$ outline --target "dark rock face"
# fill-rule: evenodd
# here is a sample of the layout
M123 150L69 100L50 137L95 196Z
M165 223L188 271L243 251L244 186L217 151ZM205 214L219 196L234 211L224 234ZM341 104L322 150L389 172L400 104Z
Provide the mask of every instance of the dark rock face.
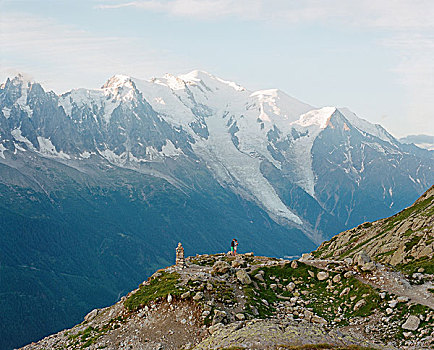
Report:
M0 323L17 325L21 310L26 309L27 328L13 327L0 332L0 348L18 346L75 323L89 310L110 303L142 280L143 276L173 260L173 248L181 240L187 253L226 251L233 236L237 235L241 249L272 256L295 255L311 250L323 239L364 221L390 215L408 205L434 181L432 152L393 141L387 142L357 129L337 110L330 119L331 125L316 134L309 128L292 127L286 131L261 119L253 119L258 132L246 135L246 121L256 105L250 101L242 106L242 112L230 111L231 100L224 100L221 110L205 103L221 90L201 81L195 86L184 85L182 93L171 95L178 104L164 112L157 110L156 97L129 78L117 86L113 78L100 90L75 90L60 96L46 91L38 84L17 77L0 86L0 230L3 241L0 247L0 277L2 281L0 299ZM313 173L314 193L300 184L304 174L294 149L295 143L306 140L313 141L312 150L305 152ZM263 149L246 150L245 146L261 137ZM298 222L279 215L282 207L299 217ZM227 146L233 147L231 163L227 163ZM242 157L251 159L248 170L243 169ZM46 310L55 310L56 318L48 320ZM251 170L253 182L242 177ZM183 120L183 113L191 113L191 120ZM162 103L171 103L169 97L162 95ZM220 117L223 127L215 129ZM229 143L218 143L227 138Z

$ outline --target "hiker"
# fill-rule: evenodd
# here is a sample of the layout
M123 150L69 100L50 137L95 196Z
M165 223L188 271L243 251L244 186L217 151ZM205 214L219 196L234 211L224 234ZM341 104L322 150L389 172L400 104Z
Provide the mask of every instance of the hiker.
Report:
M231 255L235 256L237 253L237 249L238 243L236 239L233 239L231 243Z

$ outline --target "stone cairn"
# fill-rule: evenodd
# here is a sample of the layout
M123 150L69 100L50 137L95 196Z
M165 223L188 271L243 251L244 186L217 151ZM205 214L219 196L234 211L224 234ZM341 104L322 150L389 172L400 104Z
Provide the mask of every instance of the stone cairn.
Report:
M186 266L186 264L184 254L184 248L183 248L181 243L179 242L177 247L176 250L176 266L181 268L185 268Z

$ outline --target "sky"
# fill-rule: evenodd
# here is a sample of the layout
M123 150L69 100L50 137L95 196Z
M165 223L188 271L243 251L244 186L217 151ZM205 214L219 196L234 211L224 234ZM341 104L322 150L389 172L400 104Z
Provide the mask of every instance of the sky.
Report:
M42 84L44 88L60 94L77 87L99 88L114 74L125 74L141 79L148 79L170 73L177 75L199 68L226 80L234 81L250 90L277 88L298 99L317 107L329 106L348 107L360 117L383 126L396 137L412 134L434 134L434 1L428 0L135 0L0 0L0 82L19 73Z

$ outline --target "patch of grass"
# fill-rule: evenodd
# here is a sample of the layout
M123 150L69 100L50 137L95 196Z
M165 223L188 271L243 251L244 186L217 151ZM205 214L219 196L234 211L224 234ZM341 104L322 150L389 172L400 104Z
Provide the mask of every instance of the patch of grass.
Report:
M420 236L414 235L411 239L410 241L405 243L406 251L410 251L415 245L417 245L422 238L422 236Z
M403 235L405 237L409 237L414 231L412 229L408 229Z
M161 276L157 278L152 279L147 285L141 285L138 291L125 300L124 304L127 309L131 311L135 311L158 298L166 298L170 294L175 297L180 295L186 291L186 289L177 285L179 281L179 273L173 273L161 272Z
M424 268L424 273L429 274L434 274L434 259L426 256L421 258L417 260L414 260L408 263L400 264L395 266L396 269L401 271L406 274L411 275L416 272L420 268Z
M208 266L212 267L216 261L216 259L212 257L202 258L198 257L200 258L191 258L191 263L201 266Z

